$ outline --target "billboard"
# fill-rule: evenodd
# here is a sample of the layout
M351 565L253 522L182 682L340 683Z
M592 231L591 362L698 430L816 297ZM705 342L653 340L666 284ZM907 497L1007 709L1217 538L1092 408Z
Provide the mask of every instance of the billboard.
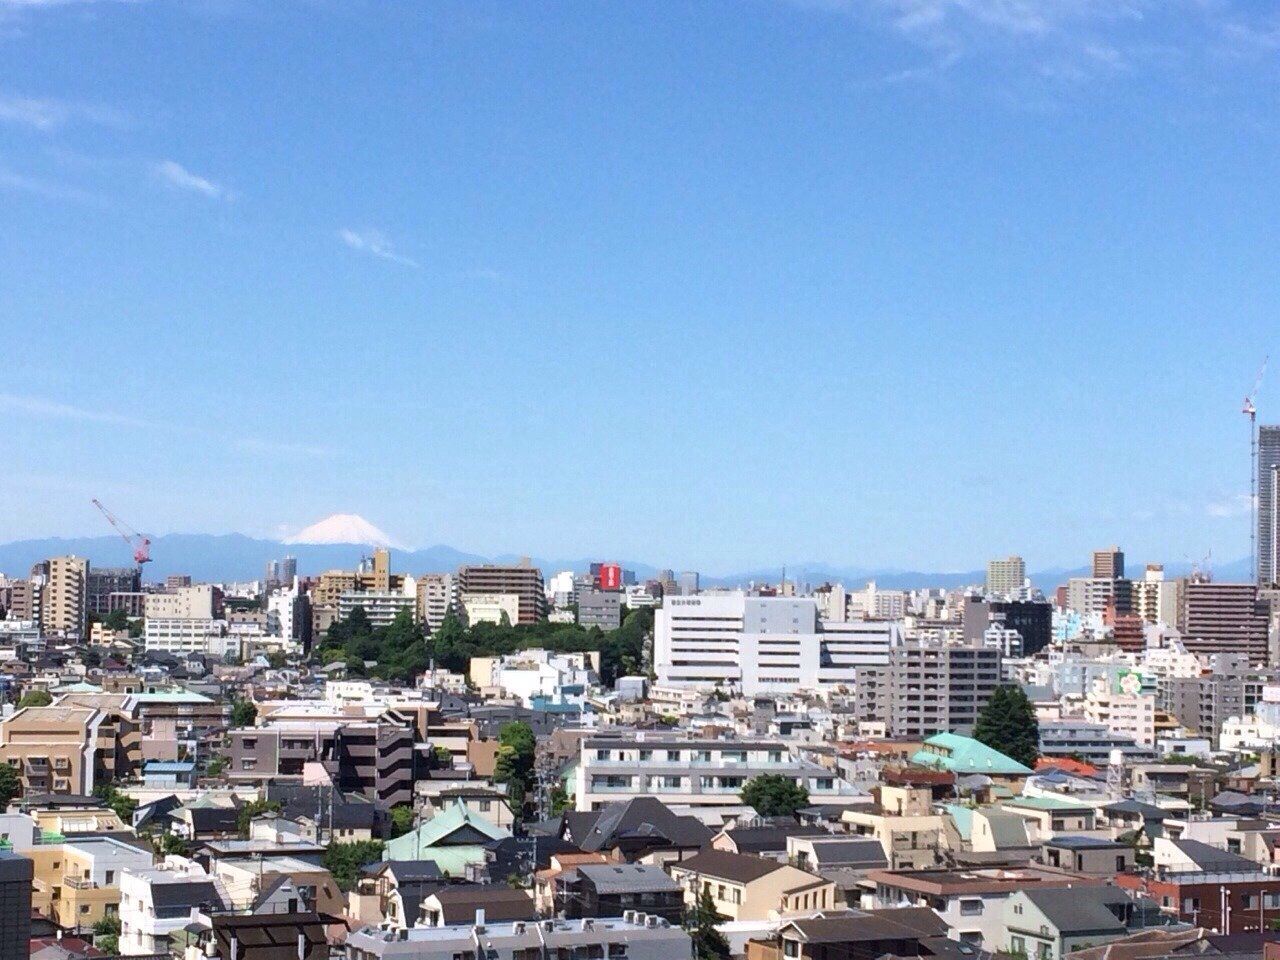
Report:
M597 580L600 590L616 591L621 589L622 573L620 565L615 563L601 563Z

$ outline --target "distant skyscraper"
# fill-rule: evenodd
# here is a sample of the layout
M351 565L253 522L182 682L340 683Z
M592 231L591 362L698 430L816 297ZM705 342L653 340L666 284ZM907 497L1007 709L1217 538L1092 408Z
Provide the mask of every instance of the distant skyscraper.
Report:
M1094 551L1092 557L1092 578L1096 579L1115 580L1125 579L1124 564L1124 554L1117 545L1105 549Z
M284 559L267 561L266 569L266 585L268 590L277 587L288 587L292 584L297 572L297 559L287 555Z
M987 593L998 596L1016 596L1022 589L1026 576L1025 562L1021 556L1012 555L1004 559L990 560L987 565L986 588Z
M1261 425L1258 429L1258 471L1257 484L1258 506L1257 555L1257 576L1259 584L1270 585L1280 579L1280 466L1280 425Z
M682 596L692 596L700 593L700 580L698 572L694 571L684 571L679 574L678 581L679 591Z

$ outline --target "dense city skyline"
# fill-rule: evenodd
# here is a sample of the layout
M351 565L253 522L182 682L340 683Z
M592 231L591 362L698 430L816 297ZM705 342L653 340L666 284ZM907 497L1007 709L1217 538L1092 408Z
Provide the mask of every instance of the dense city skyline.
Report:
M365 515L407 544L446 543L482 554L681 556L687 564L724 570L784 557L902 568L967 569L1002 551L1035 549L1045 565L1070 566L1096 543L1121 540L1136 557L1247 556L1248 465L1240 401L1273 342L1279 280L1269 253L1278 199L1274 14L1260 3L1154 4L948 2L679 4L655 10L494 4L0 3L0 326L22 345L0 391L12 456L0 463L0 540L98 533L94 495L149 532L230 532L279 537L338 510ZM1259 394L1260 421L1280 419L1273 380Z

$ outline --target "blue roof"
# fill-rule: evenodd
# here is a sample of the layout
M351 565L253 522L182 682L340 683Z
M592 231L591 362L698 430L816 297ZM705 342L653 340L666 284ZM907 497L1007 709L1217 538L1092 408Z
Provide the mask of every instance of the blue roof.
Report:
M153 760L144 762L144 774L167 773L191 773L195 768L195 763L191 761L166 761Z
M1002 753L975 739L944 731L924 741L924 748L914 754L912 758L913 763L945 770L961 775L979 773L989 775L1028 775L1032 773L1031 769Z

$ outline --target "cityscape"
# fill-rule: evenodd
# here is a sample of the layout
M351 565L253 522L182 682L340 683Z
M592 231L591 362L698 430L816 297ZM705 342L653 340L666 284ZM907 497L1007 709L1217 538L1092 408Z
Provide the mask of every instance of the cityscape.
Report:
M1280 6L1255 0L397 0L0 0L0 945L0 960L1280 960L1280 372L1275 370L1280 296Z

